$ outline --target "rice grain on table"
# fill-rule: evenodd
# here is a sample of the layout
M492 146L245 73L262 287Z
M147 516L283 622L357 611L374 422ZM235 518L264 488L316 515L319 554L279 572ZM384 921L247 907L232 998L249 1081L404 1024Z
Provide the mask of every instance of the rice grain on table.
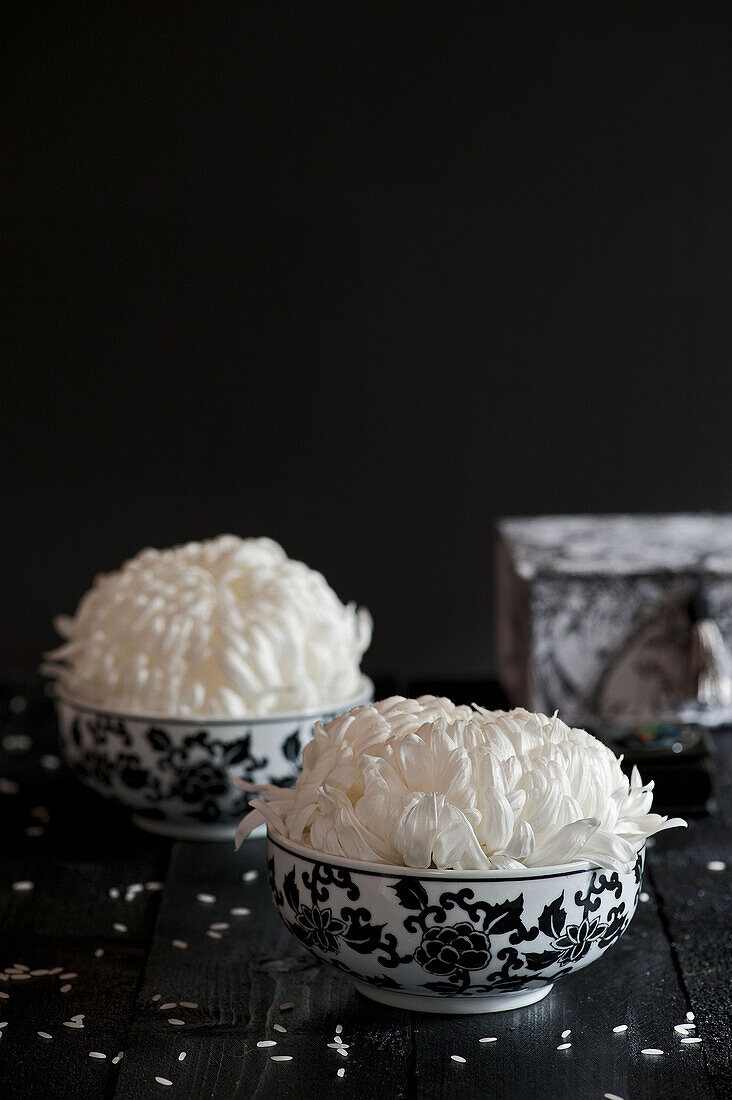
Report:
M222 933L210 929L205 933L208 937L213 939L220 940L223 938Z
M462 1056L455 1054L451 1054L451 1060L457 1063L464 1064L466 1063L466 1059Z
M34 883L29 880L20 880L12 883L12 889L17 892L31 891L34 887Z
M273 1025L273 1029L281 1033L286 1033L286 1028L280 1024L276 1023Z
M706 863L707 870L715 872L720 872L726 870L726 863L720 860L713 860Z
M199 1007L198 1003L192 1002L179 1002L180 1007L191 1009L195 1009Z
M693 1012L689 1011L686 1013L686 1017L687 1021L694 1021L695 1019L695 1015Z
M572 1044L570 1043L563 1043L559 1045L555 1048L559 1051L562 1051L570 1049Z
M247 916L251 914L251 909L244 907L231 908L230 913L232 916L239 917Z
M184 1051L179 1054L179 1056L178 1060L182 1062L186 1057L187 1052Z
M95 958L101 958L104 954L104 949L100 947L96 949L95 950L94 954Z
M177 1007L178 1002L167 1002L159 1006L160 1011L173 1009L173 1008Z
M483 1044L496 1042L498 1038L489 1036L479 1039L479 1043Z
M276 1041L272 1040L261 1040L256 1043L258 1048L266 1048L273 1047L277 1045Z
M188 945L186 941L183 941L178 939L174 939L171 945L179 949L187 949Z
M155 1081L159 1084L165 1086L172 1086L172 1080L168 1079L161 1076L156 1076Z
M656 1056L663 1055L664 1051L660 1049L656 1048L643 1048L640 1053L644 1055Z
M208 904L213 904L216 902L216 898L214 895L206 893L200 893L196 895L196 900L201 903Z
M698 1044L702 1042L702 1037L685 1037L681 1039L681 1044L687 1045Z
M112 925L114 930L120 933L124 933L128 932L128 927L124 924L116 922Z
M89 1058L100 1059L106 1059L106 1054L101 1052L93 1051L89 1052Z
M604 1100L622 1100L624 1099L616 1094L605 1092L607 1093L603 1094Z
M43 1031L38 1031L37 1034L41 1037L45 1039L52 1039L52 1035L50 1033Z
M73 986L69 983L66 984L60 987L60 993L65 994L71 991Z
M170 1025L177 1026L185 1026L185 1021L181 1019L177 1018L171 1018L167 1021Z
M561 1039L566 1039L571 1033L571 1029L565 1029L561 1034Z
M337 1071L337 1077L342 1078L345 1076L345 1068L339 1068Z
M618 1034L626 1032L628 1029L628 1025L622 1024L613 1028L613 1033Z
M294 1002L286 1002L279 1005L280 1011L286 1011L290 1010L295 1007Z
M276 1056L271 1056L271 1060L275 1062L286 1062L292 1060L292 1056L286 1055L274 1055Z
M242 881L246 883L250 883L254 881L258 878L259 874L257 870L252 869L242 874Z

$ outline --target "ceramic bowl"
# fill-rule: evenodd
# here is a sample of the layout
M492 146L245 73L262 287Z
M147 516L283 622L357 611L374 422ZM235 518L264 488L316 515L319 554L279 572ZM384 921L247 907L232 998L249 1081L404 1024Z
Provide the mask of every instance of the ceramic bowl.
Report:
M230 839L247 807L250 796L232 785L231 778L242 778L257 783L291 784L299 773L302 749L311 736L315 722L326 721L351 708L373 700L373 683L363 676L358 695L341 703L294 713L247 719L176 719L125 714L84 704L58 691L56 704L62 753L72 770L86 786L132 810L134 823L151 832L183 839Z
M547 996L556 981L592 963L620 938L635 912L641 888L645 849L641 850L631 873L612 872L590 864L490 872L431 871L352 861L317 853L269 831L267 842L269 881L275 904L287 928L313 955L351 976L358 991L373 1000L396 1007L426 1012L461 1014L509 1010L529 1005Z

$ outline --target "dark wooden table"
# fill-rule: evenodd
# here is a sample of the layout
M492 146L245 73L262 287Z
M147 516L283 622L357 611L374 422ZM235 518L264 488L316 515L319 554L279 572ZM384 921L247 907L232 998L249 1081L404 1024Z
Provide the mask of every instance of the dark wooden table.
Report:
M0 814L2 826L0 980L0 1097L51 1100L111 1097L133 1100L157 1096L247 1098L333 1097L516 1098L691 1098L732 1096L730 989L732 866L729 823L732 733L717 736L719 814L661 838L650 853L644 902L626 935L603 959L558 985L547 1000L521 1011L474 1017L422 1016L378 1006L356 994L348 980L315 960L297 945L276 916L266 887L262 842L251 841L236 855L231 844L180 843L148 836L86 791L58 763L52 706L36 684L6 677L0 684ZM701 1044L683 1046L672 1028L693 1011ZM340 1024L347 1057L329 1046ZM571 1029L570 1050L557 1051L563 1029ZM640 1054L644 1046L662 1049L661 1057ZM727 862L725 871L706 868L713 859ZM82 1028L64 1026L83 1013ZM497 1036L496 1043L479 1044L483 1036Z

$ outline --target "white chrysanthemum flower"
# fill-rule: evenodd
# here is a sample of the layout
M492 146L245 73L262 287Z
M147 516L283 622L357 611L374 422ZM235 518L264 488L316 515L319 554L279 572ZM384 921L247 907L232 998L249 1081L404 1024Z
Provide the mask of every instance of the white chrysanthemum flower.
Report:
M79 700L131 713L185 717L253 717L339 703L355 696L360 687L360 660L372 637L369 612L343 605L321 574L288 557L278 544L267 538L245 539L227 535L203 542L194 542L168 550L145 549L116 572L99 575L72 617L58 616L54 626L68 641L49 655L47 669L57 676L63 689Z
M326 854L412 867L465 870L534 867L590 861L612 869L630 869L644 840L655 832L686 823L650 813L653 783L643 786L636 768L629 781L612 751L584 730L571 728L558 719L517 709L507 712L455 705L448 700L427 696L414 700L396 697L354 709L324 726L316 725L313 741L305 749L302 772L293 789L240 785L259 794L238 829L237 844L264 820L282 835Z

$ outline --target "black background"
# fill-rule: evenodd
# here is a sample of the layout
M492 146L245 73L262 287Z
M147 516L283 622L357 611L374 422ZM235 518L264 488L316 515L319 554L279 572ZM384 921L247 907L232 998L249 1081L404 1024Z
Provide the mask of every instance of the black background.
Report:
M481 675L491 666L491 527L500 513L732 508L730 249L732 230L730 6L710 3L511 4L141 5L18 8L7 18L3 67L2 247L4 339L0 658L30 668L53 639L51 614L71 611L95 572L116 567L144 545L167 545L224 531L275 536L291 554L322 570L341 597L369 606L377 624L367 667L377 673Z

